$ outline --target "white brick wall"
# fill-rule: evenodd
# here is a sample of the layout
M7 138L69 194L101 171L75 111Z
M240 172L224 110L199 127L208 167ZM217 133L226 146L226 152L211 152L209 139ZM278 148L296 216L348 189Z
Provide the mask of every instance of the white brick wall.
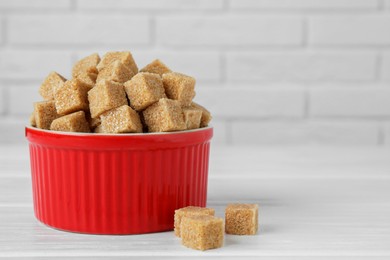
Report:
M303 144L321 144L332 145L336 144L351 145L378 145L379 129L378 131L379 124L375 122L327 120L323 121L314 120L278 121L280 122L267 121L261 122L257 121L239 121L232 123L232 144L249 144L253 145L274 144L280 145Z
M374 80L376 75L377 56L373 52L361 51L312 51L304 52L303 51L271 51L259 53L255 52L245 53L240 52L230 53L227 56L227 76L228 80L239 81L255 80L278 81L282 80L295 81L311 81L315 80L319 81L350 80Z
M218 82L222 80L221 65L221 59L220 54L216 52L204 51L199 52L187 51L134 51L134 57L141 68L155 59L158 58L165 62L173 70L180 71L187 74L192 75L199 81L205 81Z
M379 88L371 87L373 88L357 89L347 88L312 90L310 94L310 116L319 117L390 117L390 88Z
M384 2L385 8L390 9L390 0L384 0Z
M24 48L17 50L0 50L0 79L11 79L17 81L23 79L33 79L42 81L52 70L57 71L65 76L69 76L71 67L71 52L65 51L28 50Z
M389 31L390 25L390 16L387 14L382 15L378 14L360 15L345 15L328 16L324 15L322 16L309 18L309 44L324 46L330 46L334 45L339 46L345 45L349 46L370 45L376 45L383 46L390 45L390 35Z
M294 1L288 0L230 0L230 6L235 9L249 9L280 10L346 10L373 9L377 8L378 4L378 0L292 0Z
M31 84L27 85L8 85L8 113L12 116L21 116L28 115L32 112L33 108L33 103L41 99L38 93L35 85Z
M131 50L140 68L155 58L160 58L174 70L197 77L197 92L196 101L208 107L213 114L215 131L214 144L245 144L278 145L293 144L390 145L390 0L153 0L0 0L0 143L24 142L24 126L32 109L32 102L39 100L38 89L45 76L54 70L69 78L72 63L78 59L93 52L103 53L109 50Z
M0 116L3 116L5 112L6 109L5 104L5 88L2 88L0 85L0 101L1 99L0 106Z
M10 143L27 143L25 139L25 130L26 122L28 122L27 119L15 118L8 117L3 119L0 122L0 144L2 145L6 145Z
M3 17L0 14L0 44L1 46L4 42L4 33L5 35L4 28L5 26Z
M212 139L213 144L218 145L222 145L227 144L228 140L227 131L227 125L224 120L221 120L217 118L214 118L213 121L214 135Z
M219 48L226 46L236 46L243 47L248 46L271 45L300 45L303 41L303 21L301 17L277 16L241 15L214 15L206 17L190 16L173 17L169 16L157 19L157 42L164 46L184 46L188 47L195 46L210 46Z
M64 10L69 9L71 4L71 0L54 0L56 1L48 0L32 0L34 1L28 0L0 0L0 10L11 11L23 11L40 10L38 11L47 10Z
M384 131L384 136L385 140L384 140L387 145L390 145L390 123L386 123L388 124L385 124Z
M210 87L198 87L195 99L198 103L205 104L212 111L214 116L218 118L234 119L241 118L250 118L254 119L263 118L281 118L285 117L302 118L304 114L304 91L301 89L291 89L287 88L275 89L269 89L241 86L237 86L233 87L214 88Z
M158 11L175 10L217 10L223 8L223 0L199 0L193 1L171 0L141 0L143 1L135 0L117 0L113 1L101 0L78 0L78 7L82 10L127 10L125 11L132 10Z
M19 45L51 45L49 46L70 44L71 45L97 45L101 44L114 45L118 43L126 44L130 45L134 44L145 45L149 44L149 20L144 16L134 16L130 17L125 15L94 15L64 14L66 15L51 14L46 16L38 15L14 15L9 17L8 22L8 40L10 44Z
M382 58L382 69L381 74L383 79L386 80L390 80L390 52L387 52L386 54L385 52Z

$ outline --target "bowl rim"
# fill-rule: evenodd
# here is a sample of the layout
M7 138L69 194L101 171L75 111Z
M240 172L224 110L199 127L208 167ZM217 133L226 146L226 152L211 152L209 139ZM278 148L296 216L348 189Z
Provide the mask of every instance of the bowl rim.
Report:
M213 126L211 125L204 127L188 130L177 131L167 132L162 132L140 133L93 133L71 132L59 131L49 130L43 129L28 125L24 125L26 130L28 129L34 131L42 132L51 134L55 134L63 136L103 136L107 137L111 136L115 137L119 137L124 136L122 137L139 136L162 136L171 135L182 134L198 132L204 131L208 129L213 129Z
M213 135L213 128L212 126L191 130L172 132L144 133L110 134L85 133L65 132L40 129L35 127L27 126L25 128L25 135L30 145L34 145L70 149L85 149L104 150L120 149L133 150L167 149L200 144L201 143L210 142Z

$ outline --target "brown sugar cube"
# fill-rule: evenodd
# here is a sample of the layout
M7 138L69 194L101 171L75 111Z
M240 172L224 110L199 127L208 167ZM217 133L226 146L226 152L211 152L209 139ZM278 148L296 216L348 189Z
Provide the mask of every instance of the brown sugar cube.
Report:
M138 113L129 106L124 104L123 106L110 110L106 112L101 115L101 123L102 131L106 133L142 133L142 125Z
M54 99L55 92L56 92L58 88L62 86L65 83L66 79L62 76L59 74L55 72L51 72L45 79L41 85L39 91L40 95L46 100L50 100Z
M166 97L161 77L159 75L151 73L143 72L136 75L130 80L124 84L127 95L130 101L130 106L137 111L143 110L154 103L161 99Z
M50 126L53 120L59 117L55 106L55 102L51 100L49 101L43 101L34 103L34 111L35 117L36 127L43 129L50 129Z
M72 74L73 78L77 78L80 74L96 74L98 73L97 66L100 62L100 58L98 54L94 53L80 60L73 66L72 70Z
M257 233L258 227L258 204L228 204L225 211L225 222L226 220L225 227L227 234L242 235L253 235Z
M219 248L223 246L224 236L224 223L222 218L218 218L213 216L205 215L199 216L188 216L183 218L181 222L181 232L182 244L187 247L199 250L206 250L210 249Z
M36 113L32 112L29 118L30 125L35 127L36 125L35 114Z
M146 72L158 74L161 76L166 73L172 72L165 64L158 59L157 59L153 61L140 70L140 72Z
M86 119L84 111L78 111L58 118L52 121L50 128L50 130L58 131L73 132L90 132L89 124Z
M124 89L123 85L121 83L111 82L113 81L102 80L97 83L95 87L91 89L88 93L89 106L92 119L99 116L103 113L109 110L123 105L127 105L128 103Z
M202 114L202 110L196 108L190 107L189 107L181 109L183 110L184 119L186 126L186 128L187 130L199 128L200 126Z
M97 118L90 118L89 121L90 127L91 129L95 129L97 127L101 124L101 120L100 117L95 117Z
M194 98L195 94L194 87L195 89L195 78L182 74L174 72L170 72L172 73L167 73L162 75L163 83L167 97L171 99L178 100L182 106L189 106Z
M95 128L101 124L101 120L100 117L92 118L90 113L89 111L85 111L85 116L91 130L91 131L95 129Z
M186 129L186 125L184 121L183 114L181 107L178 101L165 98L163 98L156 103L150 106L145 110L143 112L144 119L150 133L151 132L166 132L184 130Z
M146 126L145 119L143 113L140 112L139 114L140 118L143 128L143 132L145 133L149 132L148 129L147 124Z
M88 101L87 94L90 88L90 87L82 82L76 78L71 80L66 81L63 86L58 89L55 95L55 104L58 114L63 115L69 114L81 110L88 110L89 106L88 105Z
M188 216L192 216L207 215L214 216L215 212L215 210L211 208L200 207L192 206L189 206L175 210L174 219L174 232L176 236L180 237L180 228L181 222L183 217Z
M135 74L133 71L121 63L122 62L118 60L104 67L99 73L96 81L105 80L109 80L121 83L123 83L131 79Z
M98 125L93 131L95 133L104 133L102 125Z
M94 87L95 84L97 79L97 74L91 73L80 73L76 78L80 81L85 85L86 85L90 88Z
M107 52L97 66L97 68L99 72L103 70L106 66L112 63L117 60L119 60L122 64L126 66L132 71L134 75L138 73L138 68L130 52Z
M202 111L202 115L200 125L200 127L204 127L208 126L208 125L212 118L211 114L207 109L200 105L194 102L192 102L191 107L196 109L200 109Z

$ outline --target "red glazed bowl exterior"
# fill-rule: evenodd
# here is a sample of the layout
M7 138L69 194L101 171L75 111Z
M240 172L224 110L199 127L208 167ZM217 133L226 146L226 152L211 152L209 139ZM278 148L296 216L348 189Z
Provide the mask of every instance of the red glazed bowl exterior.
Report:
M168 133L134 134L119 134L115 135L71 133L42 130L32 127L26 127L26 136L29 142L34 208L36 218L45 224L58 229L75 232L95 234L136 234L173 230L174 210L186 206L206 206L210 141L214 130L209 127L194 130Z

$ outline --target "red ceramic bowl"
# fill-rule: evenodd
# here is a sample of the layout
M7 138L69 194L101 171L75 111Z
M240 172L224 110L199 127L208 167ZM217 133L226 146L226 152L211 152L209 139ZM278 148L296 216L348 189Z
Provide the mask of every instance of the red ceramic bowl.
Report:
M210 127L193 130L167 133L133 134L96 134L60 132L43 130L32 127L26 127L26 136L29 142L33 191L34 211L38 220L52 227L68 231L95 234L137 234L170 230L173 229L174 210L189 205L206 206L209 152L210 142L214 130Z

